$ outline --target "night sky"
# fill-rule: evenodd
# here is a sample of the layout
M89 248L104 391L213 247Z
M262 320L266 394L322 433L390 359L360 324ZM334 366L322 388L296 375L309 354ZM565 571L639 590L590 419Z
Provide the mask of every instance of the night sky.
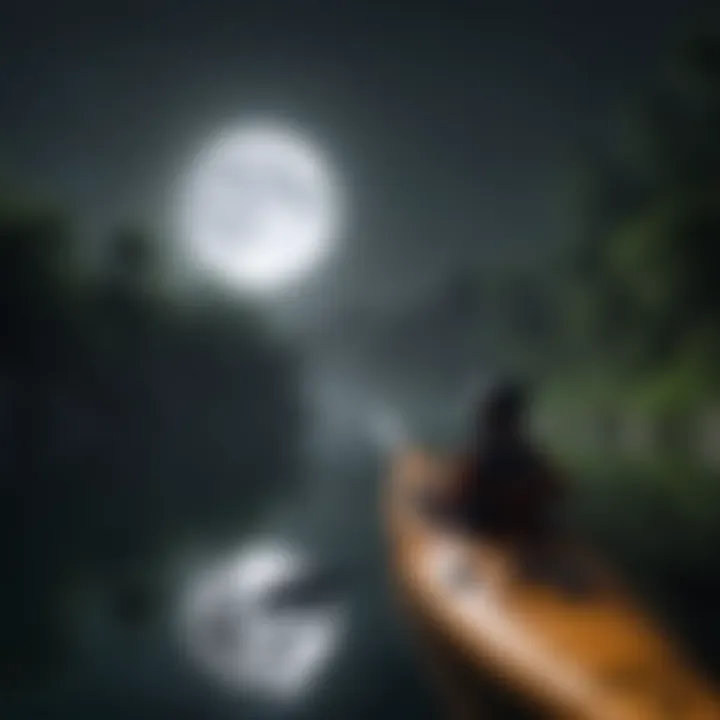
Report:
M349 211L339 253L281 307L317 378L332 396L379 396L417 415L414 398L430 407L458 392L464 396L478 360L457 344L455 365L446 351L442 384L434 371L411 378L402 364L381 354L377 328L392 326L391 316L424 308L438 287L469 266L541 254L562 234L563 221L558 199L573 166L610 131L617 112L650 88L668 53L695 15L683 0L586 2L521 0L475 3L260 2L156 2L146 3L13 3L0 24L0 42L5 50L0 73L0 176L68 205L92 239L127 220L166 232L173 188L213 132L248 117L266 116L295 125L328 154L348 191ZM342 407L357 408L357 402L342 399Z
M0 164L10 182L20 181L71 206L84 224L98 230L135 217L149 225L163 224L168 190L210 131L249 114L278 116L296 124L328 149L351 189L352 209L345 252L327 282L343 288L336 302L398 302L466 258L545 245L554 236L552 195L576 149L594 143L607 127L608 111L646 85L688 14L684 0L591 2L516 0L477 3L223 2L156 1L148 3L15 2L4 5L0 33L3 55L0 71ZM329 287L320 282L317 303L327 302ZM406 267L410 249L414 272L397 275ZM368 272L373 278L373 293L367 294Z

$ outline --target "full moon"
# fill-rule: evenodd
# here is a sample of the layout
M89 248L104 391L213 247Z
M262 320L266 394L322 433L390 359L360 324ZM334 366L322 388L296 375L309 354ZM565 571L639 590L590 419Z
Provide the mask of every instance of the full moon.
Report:
M244 125L217 134L196 159L184 186L180 206L180 231L187 257L194 270L209 273L218 280L252 293L264 293L282 290L304 279L327 257L335 242L339 228L340 200L337 182L320 150L294 130L266 123Z

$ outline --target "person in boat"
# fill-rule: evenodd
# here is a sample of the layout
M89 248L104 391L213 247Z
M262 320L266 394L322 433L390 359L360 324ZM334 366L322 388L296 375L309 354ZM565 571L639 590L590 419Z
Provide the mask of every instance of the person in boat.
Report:
M481 401L476 411L470 450L462 463L454 496L456 506L463 524L473 532L531 542L554 535L556 522L556 511L564 496L564 485L557 472L532 441L527 424L529 393L519 382L503 382L493 387Z

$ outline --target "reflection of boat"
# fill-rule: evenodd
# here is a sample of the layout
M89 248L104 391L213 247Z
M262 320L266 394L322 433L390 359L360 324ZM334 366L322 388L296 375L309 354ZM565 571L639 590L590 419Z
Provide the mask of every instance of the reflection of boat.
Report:
M532 717L583 720L716 720L720 719L720 697L663 632L592 557L568 546L554 552L551 563L582 570L592 581L581 596L556 580L530 581L518 575L517 553L507 546L452 534L427 518L417 501L447 476L448 465L420 452L408 452L399 457L393 469L387 509L395 578L412 623L448 693L457 717L479 718L500 702L501 717Z

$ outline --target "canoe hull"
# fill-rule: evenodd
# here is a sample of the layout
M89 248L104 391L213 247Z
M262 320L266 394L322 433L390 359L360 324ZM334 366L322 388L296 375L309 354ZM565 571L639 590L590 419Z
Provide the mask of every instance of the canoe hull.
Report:
M622 582L591 553L569 543L556 550L557 567L573 564L592 579L590 589L581 598L556 581L527 581L520 569L522 562L517 549L508 544L450 533L423 515L416 497L447 481L449 463L412 450L399 456L393 467L385 508L391 544L394 579L406 615L411 618L413 631L456 718L513 717L588 720L720 720L720 703L715 690L645 609L624 589Z

